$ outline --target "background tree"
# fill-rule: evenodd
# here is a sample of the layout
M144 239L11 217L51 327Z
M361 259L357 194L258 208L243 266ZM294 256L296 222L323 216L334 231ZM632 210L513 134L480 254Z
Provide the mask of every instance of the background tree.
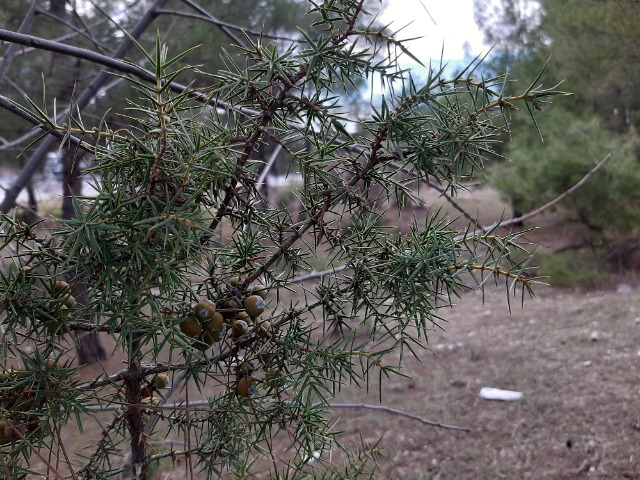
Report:
M616 138L607 132L599 118L594 116L588 119L560 109L555 109L539 119L539 127L544 136L544 143L537 132L513 132L511 144L504 150L510 161L493 165L491 169L492 184L508 198L515 212L527 212L543 202L549 201L568 189L594 167L594 159L602 159L608 152L615 151L615 158L602 173L561 204L555 216L567 222L574 222L583 227L572 245L601 246L603 242L615 241L618 233L631 231L638 225L640 198L635 187L640 181L640 171L637 164L638 141L634 134Z
M568 2L542 2L545 13L542 27L551 41L551 68L563 65L561 72L569 83L576 88L573 109L578 112L594 112L604 120L609 129L619 134L637 127L640 98L638 92L639 64L637 47L640 43L640 29L637 24L640 19L640 8L637 3L616 0L605 2L590 2L573 0Z
M637 142L637 49L628 47L637 44L640 33L637 20L640 10L636 4L622 1L592 2L578 0L566 2L505 0L499 3L476 0L476 19L490 42L497 45L487 64L491 71L508 69L510 78L525 78L546 62L549 66L542 78L545 83L555 84L563 80L573 93L572 100L563 104L549 116L540 119L538 139L531 131L515 129L501 152L512 161L508 163L499 162L492 169L493 183L511 203L516 211L523 212L535 204L535 197L552 197L561 193L572 180L583 175L609 150L613 151L615 160L583 190L564 205L558 218L579 222L584 228L582 237L575 245L615 244L634 234L639 203L635 186L639 176ZM527 119L515 117L514 124Z

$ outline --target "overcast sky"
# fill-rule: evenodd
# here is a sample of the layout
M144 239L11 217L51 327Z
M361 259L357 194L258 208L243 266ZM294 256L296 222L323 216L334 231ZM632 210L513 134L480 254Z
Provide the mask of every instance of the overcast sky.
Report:
M483 42L483 36L476 25L473 18L473 0L388 0L388 5L381 18L384 23L394 22L392 28L398 29L410 23L412 23L397 36L401 39L406 38L423 37L408 44L410 51L427 64L429 59L439 60L444 44L444 60L460 60L464 58L464 45L467 40L471 46L471 55L476 55L487 51L488 47Z

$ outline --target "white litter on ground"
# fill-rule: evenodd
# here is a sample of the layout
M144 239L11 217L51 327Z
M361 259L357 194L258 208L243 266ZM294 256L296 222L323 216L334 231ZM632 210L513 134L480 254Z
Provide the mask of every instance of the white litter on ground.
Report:
M480 397L484 399L490 400L505 401L519 401L523 399L524 395L522 392L513 391L487 387L483 387L480 391Z

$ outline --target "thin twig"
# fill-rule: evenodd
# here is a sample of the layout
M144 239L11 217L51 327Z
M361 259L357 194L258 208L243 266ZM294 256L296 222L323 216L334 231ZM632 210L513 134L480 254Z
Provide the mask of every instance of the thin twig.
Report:
M400 410L384 406L364 404L329 404L328 406L332 409L360 409L380 411L404 417L421 423L425 425L451 430L470 432L473 431L469 428L436 422L419 417Z
M0 40L22 45L33 47L40 50L50 51L78 58L107 67L113 70L131 75L154 84L156 80L155 74L134 64L119 60L118 51L111 56L102 55L91 50L71 46L39 37L15 33L4 29L0 29ZM189 96L203 102L205 101L214 106L246 115L255 115L259 111L251 109L232 106L226 102L212 98L198 91L189 92ZM168 88L174 92L181 93L187 90L187 86L172 81Z
M488 226L480 228L472 232L468 232L453 239L457 241L470 237L488 232L498 228L505 228L510 226L530 219L538 215L561 202L580 188L594 175L605 166L606 163L613 157L613 153L609 152L606 156L579 181L570 188L549 202L523 215Z
M17 138L9 141L0 138L0 151L7 150L17 147L39 134L38 130L34 129ZM53 135L60 139L65 138L62 132L45 127L36 120L35 117L30 118L22 117L22 115L28 115L24 112L18 111L11 111L22 118ZM125 79L118 77L105 86L100 88L100 92L104 94L121 83ZM65 109L54 118L56 125L60 124L67 114ZM93 146L85 142L80 144L80 147L93 154ZM77 146L80 140L77 137L69 136L70 142ZM148 62L145 58L135 61L140 68ZM124 32L125 30L116 23L117 27ZM5 78L6 82L11 82L9 78ZM116 20L109 19L113 24ZM103 20L93 25L95 25L107 20ZM97 8L100 6L93 5ZM4 107L3 103L0 107Z
M255 190L258 195L260 193L261 187L264 188L266 178L269 172L273 166L279 154L282 149L282 146L278 144L263 167L260 174L257 179L255 183ZM249 223L246 223L243 229L246 233L249 229ZM252 201L252 206L256 205L259 201L259 199L253 202ZM241 186L240 182L238 182L238 186Z
M421 179L422 182L426 183L428 187L437 190L445 199L449 203L468 220L472 223L477 227L481 227L478 224L477 219L470 214L455 201L452 196L447 193L446 189L434 183L430 182L426 179ZM395 162L392 162L388 165L411 175L412 173L410 169L403 165L401 165Z
M554 199L540 207L523 215L499 223L499 227L503 228L514 224L526 221L561 202L580 188L594 175L605 166L606 163L613 157L613 153L611 151L577 183L569 189ZM490 229L490 227L486 227L482 230Z
M152 455L147 458L147 463L151 463L156 462L168 457L173 457L177 456L182 455L188 456L192 454L192 452L187 450L186 451L176 450L172 450L169 452L161 453Z
M22 34L8 30L0 29L0 39L15 44L23 45L66 55L103 65L112 69L136 75L144 75L149 78L151 76L155 77L152 73L140 68L135 65L119 60L115 57L103 55L90 50L61 43L30 35Z
M440 428L461 431L472 432L470 428L446 424L429 420L409 413L404 411L385 406L372 405L366 404L330 404L322 405L334 410L339 409L362 409L383 411L387 413L398 415L417 421L423 424ZM209 401L205 400L200 400L196 401L171 403L166 403L157 407L146 406L145 409L153 411L173 410L188 411L218 411L213 409L207 408L203 409L198 407L205 407L209 405ZM85 407L87 411L94 412L98 412L117 411L123 407L110 405L105 407Z
M61 434L61 428L59 424L55 424L55 432L58 438L58 444L62 451L64 457L68 466L69 470L73 480L79 480L75 473L73 467L72 463L67 453Z
M118 415L116 415L108 426L102 430L102 437L94 446L98 445L94 453L92 454L90 458L97 456L100 452L103 444L108 441L109 437L109 432L117 427L118 423L124 418L124 412L122 412ZM91 463L87 463L78 473L84 476L84 473L91 468Z
M69 141L72 144L77 145L81 148L91 153L94 153L94 147L88 143L83 141L80 139L71 135L67 136L64 132L59 131L52 127L43 124L31 114L27 113L19 108L6 97L0 95L0 107L16 115L37 127L47 133L61 140Z
M220 20L211 16L199 15L173 10L167 10L161 9L156 11L157 14L182 17L208 22L216 25L234 30L254 36L275 40L288 41L294 43L299 43L303 40L271 34L262 32L258 32Z
M6 462L5 456L4 455L0 455L0 466L1 466L7 480L11 479L12 477L9 467Z
M22 442L27 445L32 452L52 471L55 476L61 480L65 480L55 468L42 456L37 448L30 442L26 438L23 434L13 423L13 422L7 419L7 426L11 428L13 434L17 435Z
M184 4L190 7L198 12L216 24L222 31L226 35L234 42L239 46L246 47L245 41L239 37L232 31L233 29L221 22L207 10L192 0L181 0Z
M259 192L264 183L269 172L273 166L279 154L282 149L282 145L278 144L270 156L268 160L262 169L262 170L256 181L256 190Z
M302 275L299 276L287 281L286 284L295 284L314 279L323 277L324 276L332 274L336 274L351 268L347 265L343 265L341 266L321 271L313 271L308 274Z
M92 33L91 29L86 25L81 16L76 13L75 15L81 23L84 28L79 28L62 18L44 9L39 9L39 14L50 17L52 19L64 25L69 29L74 31L78 34L86 38L93 44L95 48L103 54L111 53L107 49L96 40Z
M19 47L15 44L10 44L8 47L6 52L2 58L0 65L0 83L2 83L5 73L10 66ZM41 0L33 0L29 10L18 29L18 33L24 33L29 30L33 21L34 17L38 10Z
M504 228L523 221L528 220L538 215L559 203L580 188L594 175L606 165L613 155L610 151L604 158L579 181L569 189L551 201L521 216L509 219L487 227L481 227L474 231L469 233L455 237L453 241L458 241L464 238L482 234L497 228ZM352 268L347 265L342 265L337 267L321 271L315 271L294 278L284 283L289 284L301 283L305 281L323 277L324 276L350 269Z
M87 29L93 31L97 30L97 27L108 21L110 21L123 32L125 31L111 17L94 2L90 1L93 7L106 17L88 26ZM63 42L69 40L82 34L82 30L67 33L54 38L50 41L59 42ZM133 3L130 3L121 9L118 10L112 15L117 16L121 16L128 11L135 7L142 0L137 0ZM40 49L36 47L30 47L28 48L24 48L14 54L16 57L28 54Z

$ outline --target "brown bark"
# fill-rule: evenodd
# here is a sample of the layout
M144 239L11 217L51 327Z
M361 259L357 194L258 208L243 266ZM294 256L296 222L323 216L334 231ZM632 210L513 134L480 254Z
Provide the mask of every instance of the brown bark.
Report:
M62 210L61 218L68 219L74 218L75 214L73 206L73 198L82 194L82 181L80 163L80 159L75 148L71 147L66 150L62 160L63 168L62 193L63 193ZM82 365L95 363L106 358L106 352L102 345L96 332L80 332L77 339L77 348L78 362ZM85 304L90 301L86 278L81 278L74 291L76 298L81 304ZM91 321L90 317L84 320Z
M49 11L53 14L58 16L62 16L65 14L65 10L66 0L50 0L49 5Z
M126 418L131 436L131 469L132 479L139 480L147 480L148 470L147 446L144 426L143 412L140 405L142 400L141 392L142 380L142 369L140 355L140 347L138 339L135 337L129 345L129 350L132 354L129 364L129 375L125 382L125 388L128 405L126 414Z

